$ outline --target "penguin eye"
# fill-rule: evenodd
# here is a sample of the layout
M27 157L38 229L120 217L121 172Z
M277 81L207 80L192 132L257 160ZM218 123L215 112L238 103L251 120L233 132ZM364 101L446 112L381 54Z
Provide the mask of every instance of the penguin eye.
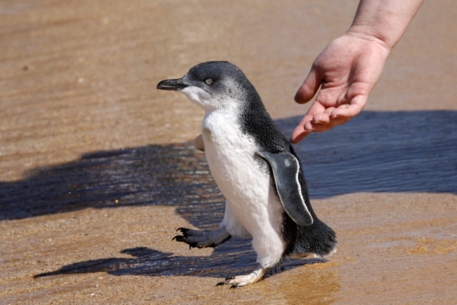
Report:
M213 80L210 78L208 78L204 80L205 84L209 86L211 86L213 84Z

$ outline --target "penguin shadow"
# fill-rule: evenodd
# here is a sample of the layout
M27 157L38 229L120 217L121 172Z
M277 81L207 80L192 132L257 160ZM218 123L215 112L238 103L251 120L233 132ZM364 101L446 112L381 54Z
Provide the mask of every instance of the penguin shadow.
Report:
M112 275L120 276L124 275L153 276L190 276L222 278L232 275L237 275L245 273L250 273L257 265L255 261L255 253L250 249L249 244L244 241L239 240L233 242L228 245L221 246L214 250L210 256L175 256L171 253L163 252L145 247L140 247L125 249L119 253L131 255L131 258L119 257L107 258L83 261L63 266L59 269L54 271L39 274L32 276L36 278L67 274L75 274L105 272ZM300 266L326 262L326 259L314 258L308 259L300 259L288 260L283 265L271 270L266 274L266 278L280 271L288 270Z
M199 229L212 229L223 217L224 199L212 178L203 154L195 151L192 142L186 142L97 152L85 154L77 161L31 171L24 180L12 182L0 182L0 220L17 219L74 211L86 208L106 209L124 206L162 205L175 207L177 214ZM326 133L312 135L294 147L304 167L311 198L326 198L337 195L360 192L406 192L457 193L457 111L365 112L346 124ZM242 269L252 270L255 265L255 254L252 250L249 241L233 239L218 247L210 257L178 257L149 248L140 247L122 250L123 254L131 254L131 258L112 258L84 261L64 266L58 270L37 276L104 271L112 274L181 275L224 277L233 273L240 274ZM289 136L301 117L294 117L275 121L281 130ZM323 261L310 259L286 261L285 269Z

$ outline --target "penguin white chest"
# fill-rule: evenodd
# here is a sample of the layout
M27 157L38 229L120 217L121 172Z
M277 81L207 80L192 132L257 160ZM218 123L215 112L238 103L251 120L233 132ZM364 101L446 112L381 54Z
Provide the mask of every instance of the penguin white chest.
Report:
M202 127L202 134L205 146L206 157L212 174L221 191L238 219L251 235L255 235L258 230L265 229L265 226L279 228L282 218L282 208L272 185L268 166L261 161L255 154L260 150L253 137L243 132L236 115L227 111L218 110L206 114Z

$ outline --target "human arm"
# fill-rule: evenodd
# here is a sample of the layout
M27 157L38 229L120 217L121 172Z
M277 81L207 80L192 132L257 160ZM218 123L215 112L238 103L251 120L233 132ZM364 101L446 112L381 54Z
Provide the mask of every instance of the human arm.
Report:
M308 76L296 93L295 99L296 103L305 103L311 100L320 88L315 100L304 117L295 129L291 137L293 143L299 142L312 131L322 132L344 123L354 116L358 115L365 105L369 94L380 77L386 60L391 50L400 39L424 0L361 0L358 7L353 23L345 34L331 42L319 55L314 62Z

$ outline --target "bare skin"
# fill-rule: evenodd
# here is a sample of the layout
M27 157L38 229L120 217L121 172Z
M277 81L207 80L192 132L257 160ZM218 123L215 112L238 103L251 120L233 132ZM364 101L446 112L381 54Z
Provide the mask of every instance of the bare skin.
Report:
M403 1L389 0L361 0L354 20L348 31L342 36L332 41L318 56L314 62L308 76L298 90L295 96L295 101L301 104L309 102L321 88L315 100L292 134L291 141L297 143L306 137L311 131L320 132L329 130L346 122L353 117L359 114L366 104L369 94L381 76L384 64L389 54L406 30L411 21L422 4L424 0L407 0Z

